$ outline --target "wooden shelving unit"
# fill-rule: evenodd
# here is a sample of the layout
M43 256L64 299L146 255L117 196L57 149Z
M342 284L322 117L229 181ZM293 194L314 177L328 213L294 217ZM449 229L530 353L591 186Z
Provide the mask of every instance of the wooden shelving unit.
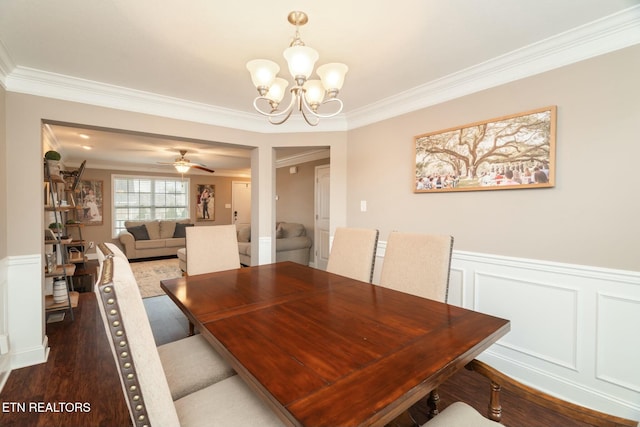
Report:
M55 239L50 238L45 240L45 245L52 245L57 253L57 257L62 260L62 264L58 264L52 271L48 271L45 267L45 278L63 279L66 285L67 296L66 301L55 303L53 295L45 295L45 311L48 313L64 311L69 311L72 320L74 320L74 315L73 308L77 307L79 298L78 292L74 292L72 277L76 269L76 263L70 262L68 249L70 245L73 245L73 239L65 234L68 218L68 213L76 210L73 206L61 205L61 199L59 195L66 190L66 182L58 175L52 175L47 162L45 158L44 162L45 180L48 186L50 205L45 206L45 212L53 212L54 222L62 224L64 228L55 230L54 233ZM83 242L77 246L82 246L82 264L84 264L84 242L80 233L78 242Z

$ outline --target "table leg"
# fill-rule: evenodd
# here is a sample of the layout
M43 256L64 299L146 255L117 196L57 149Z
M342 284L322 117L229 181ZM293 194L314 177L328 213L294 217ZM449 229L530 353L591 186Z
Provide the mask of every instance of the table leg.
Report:
M439 412L438 407L440 398L437 389L433 389L430 393L428 400L428 405L430 410L429 414L429 418L432 418L439 414Z

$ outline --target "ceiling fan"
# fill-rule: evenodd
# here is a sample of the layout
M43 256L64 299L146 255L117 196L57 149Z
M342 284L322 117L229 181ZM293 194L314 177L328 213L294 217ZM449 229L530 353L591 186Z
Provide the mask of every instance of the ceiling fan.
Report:
M206 167L206 166L198 163L192 162L188 159L184 158L188 150L179 150L181 157L176 158L174 162L158 162L158 164L165 165L173 165L179 173L183 174L189 171L190 168L193 168L205 171L210 173L214 173L215 171Z

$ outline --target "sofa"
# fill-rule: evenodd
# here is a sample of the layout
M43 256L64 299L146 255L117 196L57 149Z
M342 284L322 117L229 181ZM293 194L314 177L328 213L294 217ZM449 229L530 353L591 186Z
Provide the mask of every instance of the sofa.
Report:
M307 236L306 229L303 224L295 223L280 222L276 224L276 262L287 261L291 261L305 265L309 265L310 251L313 243L311 238ZM250 224L236 224L237 232L240 261L243 265L251 265L251 228Z
M189 219L181 220L161 220L139 221L125 221L126 231L122 231L118 236L119 240L128 259L133 259L177 255L178 249L185 247L185 227L193 226Z

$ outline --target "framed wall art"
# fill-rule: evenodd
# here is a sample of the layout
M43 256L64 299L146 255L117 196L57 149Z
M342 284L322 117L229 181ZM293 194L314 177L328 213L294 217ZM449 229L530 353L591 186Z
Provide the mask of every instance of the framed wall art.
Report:
M215 185L211 185L197 184L196 207L196 221L215 221L215 209L214 205L215 195Z
M78 185L79 195L75 206L81 206L82 210L78 212L77 219L82 223L88 225L103 225L103 181L99 180L81 180Z
M555 176L555 154L556 106L548 107L416 136L415 141L415 178L413 184L413 192L420 193L553 187Z

